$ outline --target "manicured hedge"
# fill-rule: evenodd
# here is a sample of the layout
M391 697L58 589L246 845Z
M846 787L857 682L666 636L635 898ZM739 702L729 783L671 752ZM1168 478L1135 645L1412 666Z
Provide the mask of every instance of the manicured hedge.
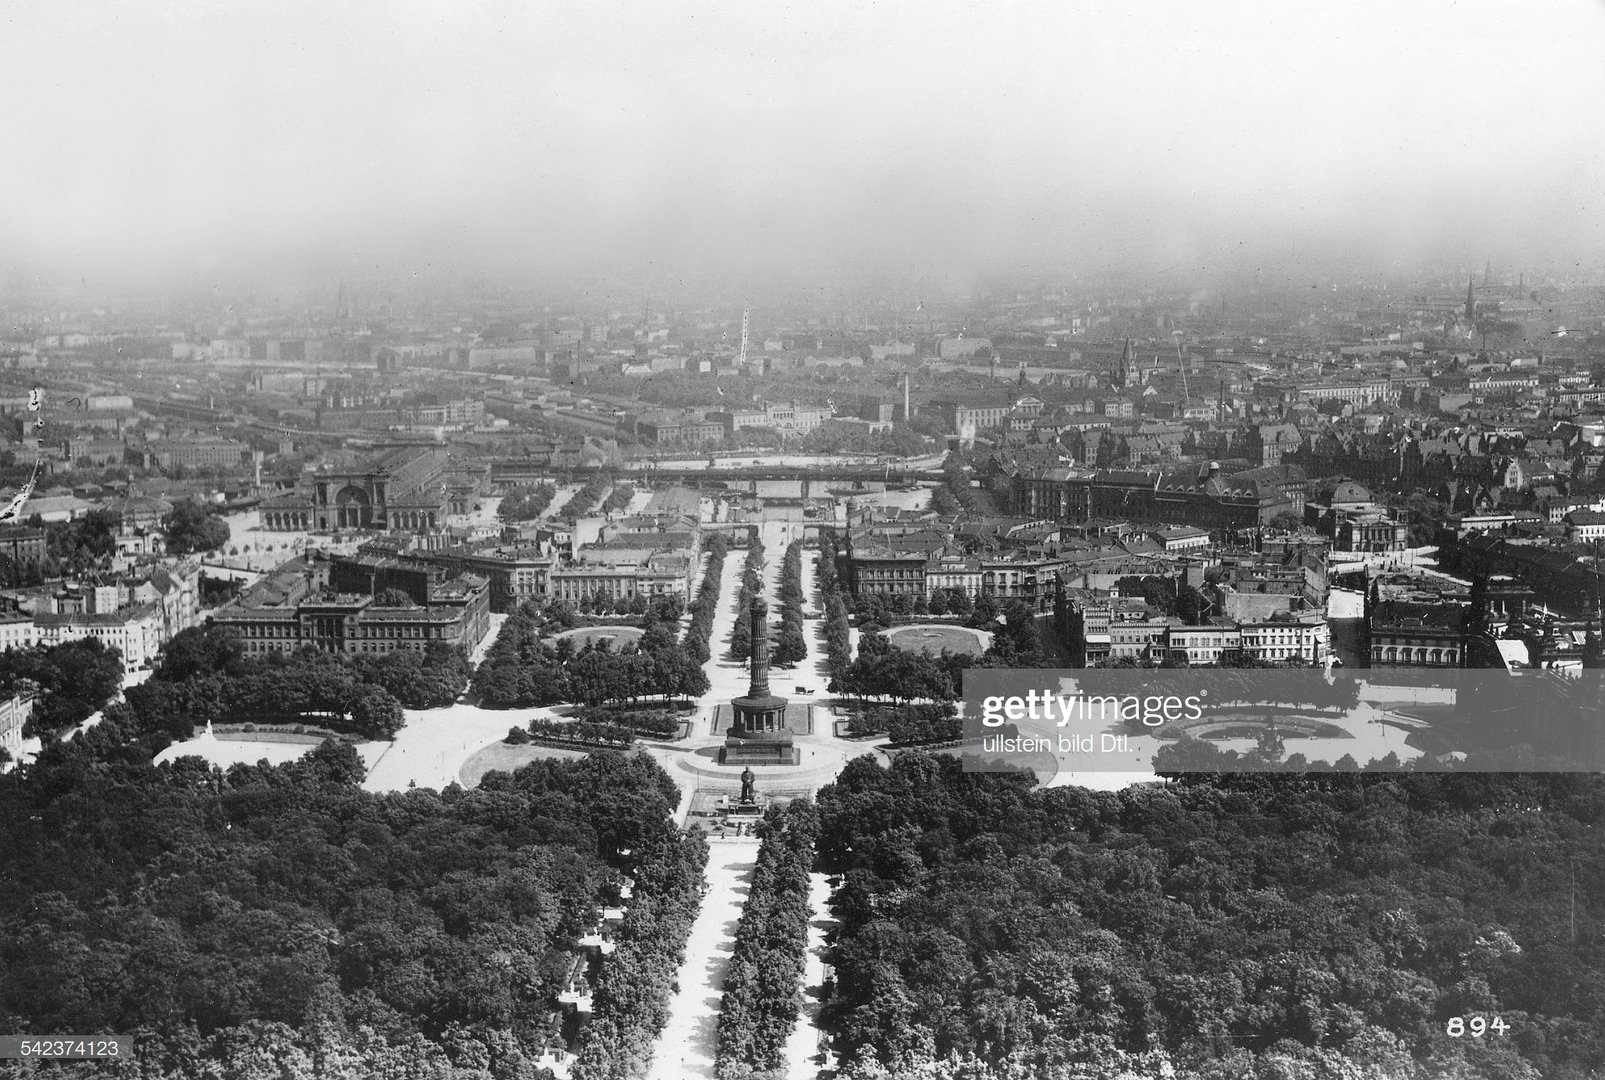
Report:
M628 748L634 741L635 733L629 728L611 724L594 723L583 721L554 721L534 718L528 725L528 731L534 739L544 742L555 742L620 749Z
M611 725L627 729L638 734L663 738L671 737L678 733L682 720L682 713L668 709L638 710L588 707L577 710L573 715L577 719L594 723Z

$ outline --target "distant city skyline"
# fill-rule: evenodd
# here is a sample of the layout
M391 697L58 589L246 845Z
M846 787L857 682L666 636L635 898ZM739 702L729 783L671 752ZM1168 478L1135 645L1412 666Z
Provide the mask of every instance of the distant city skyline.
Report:
M1605 178L1605 0L1098 0L1069 3L455 0L12 0L0 22L0 807L0 1033L0 1054L138 1056L166 1075L813 1077L1601 1076L1605 850L1589 830L1605 800L1604 694L1589 689L1605 662ZM1087 704L1051 748L1028 724L1052 696Z

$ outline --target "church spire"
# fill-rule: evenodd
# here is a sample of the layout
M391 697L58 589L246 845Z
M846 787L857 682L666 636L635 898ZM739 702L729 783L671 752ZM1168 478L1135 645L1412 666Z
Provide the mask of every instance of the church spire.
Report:
M1116 389L1122 389L1130 385L1133 379L1133 367L1134 363L1132 341L1129 337L1124 340L1123 350L1112 380Z

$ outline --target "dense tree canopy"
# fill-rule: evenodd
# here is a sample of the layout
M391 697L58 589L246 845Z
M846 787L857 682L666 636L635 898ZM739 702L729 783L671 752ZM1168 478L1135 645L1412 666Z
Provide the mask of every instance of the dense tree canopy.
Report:
M1414 547L1431 545L1437 542L1437 533L1443 526L1450 509L1446 503L1421 490L1415 490L1407 494L1387 496L1387 505L1407 523L1409 544Z
M230 538L230 527L223 518L211 512L205 504L195 500L187 500L175 504L172 510L163 518L162 525L166 535L167 550L173 554L214 551L226 545Z
M354 671L361 680L386 691L405 707L419 709L447 706L455 702L468 684L472 666L463 650L443 641L429 641L421 654L410 650L396 650L387 654L356 654L352 661Z
M310 649L247 658L233 630L216 626L183 630L165 646L152 679L127 691L125 704L116 706L118 720L131 726L132 737L151 738L150 750L160 749L156 742L188 738L196 727L229 720L274 723L312 723L325 728L380 739L392 737L404 723L403 707L422 709L454 703L468 683L469 663L461 649L443 642L428 642L422 653L402 649L389 654L328 653Z
M616 650L597 640L576 649L569 638L552 642L544 639L545 619L527 604L509 616L473 677L471 685L481 704L489 708L515 708L571 702L593 705L633 702L643 698L689 699L707 690L707 676L694 656L679 648L667 623L648 628L641 638Z
M799 452L818 454L857 452L901 456L914 456L930 451L932 443L926 436L903 423L895 423L887 430L868 433L853 426L828 421L819 427L804 434L798 445Z
M669 996L677 987L675 979L685 943L702 896L707 844L699 829L685 834L674 833L653 841L641 853L635 873L635 891L614 952L604 964L595 991L595 1013L586 1030L572 1072L573 1080L637 1080L646 1074L659 1035L667 1021ZM658 772L669 793L675 789L662 772Z
M498 517L505 522L514 523L537 519L551 503L556 493L556 486L550 483L543 483L533 487L517 489L502 497L497 509Z
M1206 600L1197 589L1178 578L1158 575L1143 576L1131 575L1117 579L1114 590L1121 596L1142 598L1162 615L1179 617L1190 625L1197 625L1205 612Z
M162 766L98 763L93 783L63 783L62 770L83 768L70 746L51 753L27 775L0 776L0 863L0 1025L8 1033L117 1032L135 1034L142 1077L360 1076L531 1077L539 1050L558 1030L555 996L569 969L573 947L628 874L647 898L633 904L619 939L620 976L654 990L682 944L687 881L694 893L702 852L668 821L677 796L673 784L651 760L605 753L488 775L477 790L374 795L361 790L362 767L352 747L328 744L296 764L214 770L193 757ZM664 994L631 1003L638 1021L599 995L597 1020L619 1039L603 1047L612 1057L637 1050Z
M833 904L843 924L832 954L838 985L827 1023L840 1034L848 1077L1232 1077L1579 1078L1605 1067L1605 912L1596 901L1605 885L1605 854L1595 834L1605 823L1605 779L1588 774L1239 775L1101 794L1073 787L1033 789L1030 775L964 773L956 757L903 754L887 769L861 758L820 794L821 858L846 876ZM1501 1016L1509 1033L1495 1038L1454 1038L1451 1016Z
M570 518L577 518L593 512L601 501L611 482L610 476L599 473L588 478L583 486L572 494L566 502L556 511L556 515Z
M120 688L124 672L120 651L104 644L99 638L89 637L53 646L38 646L22 649L9 649L0 654L0 699L11 698L31 683L38 694L24 733L31 737L55 737L83 722L108 703Z
M65 574L81 574L106 565L116 549L116 539L121 523L118 513L107 510L94 510L74 521L45 523L37 514L29 517L27 525L43 529L46 537L45 556L40 560L27 559L16 560L8 556L0 557L0 585L7 587L37 585Z
M631 483L619 483L614 486L603 501L601 507L602 513L613 513L625 510L633 499L636 489Z

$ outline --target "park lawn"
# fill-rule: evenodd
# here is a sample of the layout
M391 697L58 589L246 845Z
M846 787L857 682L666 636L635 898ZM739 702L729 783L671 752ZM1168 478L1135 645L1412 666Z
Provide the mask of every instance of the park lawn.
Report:
M920 624L894 628L887 631L886 638L892 646L909 651L920 651L930 655L939 655L944 649L956 654L980 655L984 650L977 635L969 629L936 625Z
M572 641L576 650L584 647L593 640L612 638L614 643L609 647L615 649L642 636L643 631L635 626L601 626L580 627L553 635L553 641L566 639Z

